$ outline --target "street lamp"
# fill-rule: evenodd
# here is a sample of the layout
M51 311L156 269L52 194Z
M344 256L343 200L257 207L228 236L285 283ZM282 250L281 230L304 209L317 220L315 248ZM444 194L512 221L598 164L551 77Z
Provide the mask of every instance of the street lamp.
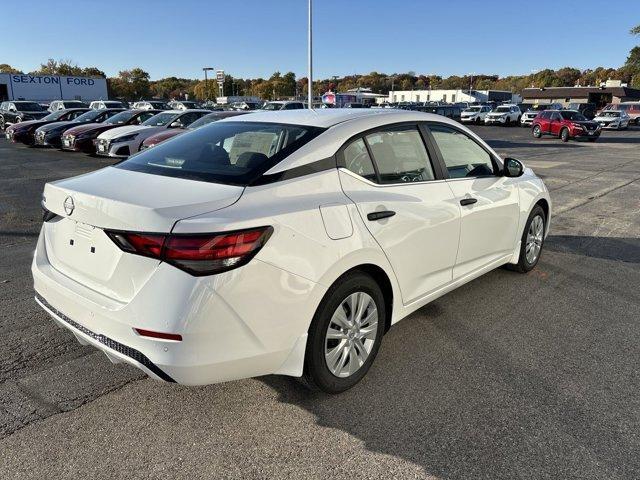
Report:
M212 67L203 67L202 70L204 71L205 85L205 100L209 101L208 94L208 82L207 71L211 71L215 69Z

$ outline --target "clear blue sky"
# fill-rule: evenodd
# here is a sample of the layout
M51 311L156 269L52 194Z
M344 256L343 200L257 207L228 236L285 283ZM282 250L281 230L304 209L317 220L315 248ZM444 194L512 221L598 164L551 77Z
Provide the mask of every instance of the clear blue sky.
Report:
M444 75L474 73L527 74L533 70L569 66L588 68L599 66L617 67L623 64L630 49L640 41L627 33L632 26L640 23L640 7L635 0L618 1L610 0L492 0L488 1L376 0L314 0L314 78L376 71L390 73L411 71ZM0 43L0 63L8 63L25 71L33 70L48 58L70 59L81 66L96 66L111 76L120 70L139 66L148 71L153 79L169 76L200 78L203 66L222 68L237 77L269 76L273 71L292 71L301 76L306 74L306 0L99 0L29 0L2 2L2 39ZM620 15L635 11L638 15Z

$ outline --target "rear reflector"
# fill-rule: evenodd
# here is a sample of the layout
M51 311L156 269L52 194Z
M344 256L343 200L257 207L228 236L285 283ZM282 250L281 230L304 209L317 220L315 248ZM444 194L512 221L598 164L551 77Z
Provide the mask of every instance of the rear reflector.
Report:
M171 235L109 231L105 232L122 250L131 253L159 259L196 276L209 275L229 270L245 264L250 261L265 243L273 231L272 227L261 227L228 232L205 234L185 234Z
M178 334L166 333L136 328L134 329L137 333L142 336L161 339L168 340L178 341L182 341L182 336Z

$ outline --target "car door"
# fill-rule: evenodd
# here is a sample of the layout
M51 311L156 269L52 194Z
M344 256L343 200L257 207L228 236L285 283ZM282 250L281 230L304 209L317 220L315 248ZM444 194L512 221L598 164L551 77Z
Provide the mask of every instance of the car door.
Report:
M540 129L542 133L548 134L550 131L550 122L551 112L547 111L542 111L539 115L536 119L536 120L540 126Z
M559 112L558 112L553 111L551 115L549 126L549 133L552 135L559 135L559 133L562 127L562 118Z
M453 272L453 280L461 278L513 253L516 242L520 211L518 186L515 179L502 176L498 163L492 153L467 133L462 130L450 125L431 123L428 127L428 133L432 136L436 155L446 171L448 178L446 182L453 192L455 202L460 211L461 220L458 252Z
M460 224L460 213L450 188L442 178L442 172L432 163L424 142L424 131L414 124L393 126L367 133L351 141L339 152L340 178L344 192L354 202L365 225L387 256L399 283L404 305L410 303L450 282L452 278L452 269L455 262Z

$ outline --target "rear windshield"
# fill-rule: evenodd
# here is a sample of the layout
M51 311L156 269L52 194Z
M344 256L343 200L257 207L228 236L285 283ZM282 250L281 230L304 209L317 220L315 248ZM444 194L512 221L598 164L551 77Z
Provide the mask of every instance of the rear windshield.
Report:
M43 111L43 109L38 103L32 102L16 102L15 105L18 110L23 111Z
M270 168L321 133L323 129L316 127L268 123L246 122L214 122L143 151L118 164L116 167L134 171L195 180L245 186L251 184Z

